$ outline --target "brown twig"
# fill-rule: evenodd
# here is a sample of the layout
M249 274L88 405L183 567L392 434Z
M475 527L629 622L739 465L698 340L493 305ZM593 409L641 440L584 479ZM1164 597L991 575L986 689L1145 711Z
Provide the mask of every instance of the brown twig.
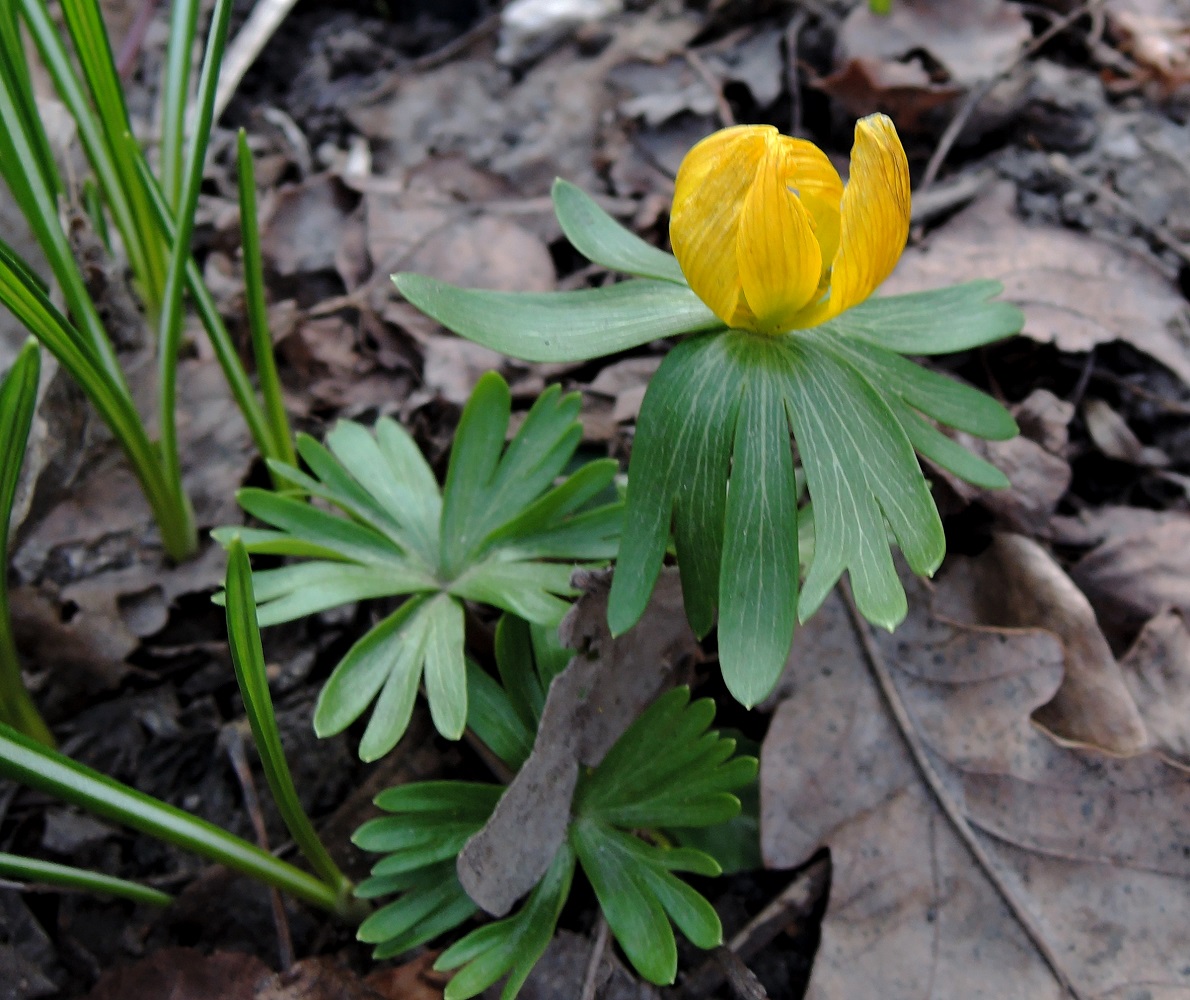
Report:
M1086 0L1068 14L1057 19L994 75L981 82L970 90L940 138L938 145L927 164L919 190L927 189L935 180L945 159L977 106L1000 81L1006 78L1020 65L1057 35L1066 30L1085 15L1101 6L1104 0Z
M959 805L947 791L940 777L931 765L923 742L892 678L890 670L872 636L871 627L858 610L849 587L841 583L840 590L847 606L870 669L879 689L923 780L978 866L995 889L1060 985L1074 1000L1082 1000L1054 950L1050 947L1035 920L1000 876L994 861L979 840Z
M494 33L500 23L500 12L496 11L457 37L448 42L440 48L414 60L409 67L414 72L424 71L439 66L464 52L477 42Z
M1185 262L1190 265L1190 247L1164 225L1147 221L1129 201L1104 184L1093 181L1079 174L1070 164L1065 156L1055 153L1048 156L1048 164L1059 175L1081 189L1098 197L1107 202L1118 211L1126 216L1139 227L1159 240Z
M249 814L258 843L262 850L269 851L268 837L258 795L247 759L242 732L238 726L233 725L225 729L226 750L243 794L245 806ZM270 888L270 897L278 941L279 960L282 972L293 966L295 956L288 921L280 891L275 888Z
M732 110L723 93L723 81L713 73L710 68L698 53L691 49L687 49L684 54L687 63L710 89L716 104L716 114L722 127L729 127L736 124Z
M830 868L828 859L823 857L805 866L792 880L788 886L727 943L726 948L739 957L741 963L750 961L774 940L776 936L795 922L807 919L828 885ZM700 1000L712 994L728 977L728 972L721 961L713 957L705 962L685 980L680 995L683 1000Z
M596 934L584 977L583 985L579 1000L594 1000L599 983L599 972L606 949L609 935L609 925L600 911L596 928Z
M121 80L126 82L131 76L154 15L159 4L159 0L142 0L141 5L128 29L126 36L121 43L116 61L117 74Z

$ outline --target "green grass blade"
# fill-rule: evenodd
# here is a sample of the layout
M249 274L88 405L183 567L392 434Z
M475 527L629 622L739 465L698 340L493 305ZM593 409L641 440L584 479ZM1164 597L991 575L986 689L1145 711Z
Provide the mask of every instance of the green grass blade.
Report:
M28 167L40 162L41 148L47 142L41 121L21 104L29 96L22 84L22 64L12 64L6 59L0 62L0 169L55 277L87 351L103 370L111 383L127 395L127 386L114 349L86 288L85 282L59 218L58 196L63 186L51 161L44 172Z
M183 188L186 111L188 102L191 73L191 56L196 35L200 5L199 0L173 0L170 11L169 36L161 84L161 159L160 168L162 189L168 206L173 212L179 211Z
M258 380L273 443L271 455L291 464L296 464L293 436L285 409L268 322L264 284L263 265L258 223L254 166L245 131L241 127L237 139L237 163L246 302L252 344Z
M206 151L213 120L213 108L219 68L226 42L233 0L216 0L199 82L196 114L184 172L184 182L178 208L176 230L168 267L161 311L158 342L159 446L165 483L177 495L179 508L191 516L183 491L177 436L176 396L178 355L183 326L183 295L187 263L192 255L190 249Z
M139 179L135 160L144 158L139 146L126 140L132 137L121 85L112 60L104 28L94 0L67 0L62 7L93 102L88 99L57 26L43 0L20 0L22 13L48 72L75 122L83 147L123 240L130 264L150 313L155 314L160 305L165 274L164 245L155 230L145 193Z
M25 116L25 130L34 141L36 158L22 165L27 169L34 168L41 174L44 184L56 191L60 191L60 182L54 161L53 153L44 130L37 127L32 119L37 115L37 105L33 92L15 5L6 2L0 9L0 64L8 69L0 86L12 88L15 104Z
M30 883L124 898L134 902L160 906L167 905L172 902L172 897L161 891L126 880L66 865L0 852L0 877L20 880Z
M13 505L36 403L40 366L39 349L36 340L30 339L23 348L0 386L0 567L8 568L8 534ZM37 710L23 683L12 625L6 585L0 580L0 719L26 735L49 747L56 745L52 734Z
M313 905L332 912L340 912L341 902L334 888L252 844L208 822L114 780L28 739L9 727L0 725L0 773L12 780L149 835L195 853L289 893Z
M0 300L58 360L78 383L121 445L144 491L162 535L164 547L171 558L182 561L197 548L197 536L188 517L178 515L176 496L165 486L157 454L123 381L113 382L101 360L91 352L89 343L51 303L42 287L24 264L0 240Z
M264 658L256 616L249 559L242 543L236 539L231 543L226 580L226 617L231 655L238 683L266 778L280 814L294 840L315 872L345 900L353 887L330 856L301 805L284 752L269 689Z
M238 352L193 256L189 254L185 269L187 288L236 403L262 456L276 460L283 457L272 453L273 442L268 421L256 395L250 379L240 360ZM176 227L161 190L142 156L138 162L138 171L148 196L155 221L165 240L172 246L177 242Z

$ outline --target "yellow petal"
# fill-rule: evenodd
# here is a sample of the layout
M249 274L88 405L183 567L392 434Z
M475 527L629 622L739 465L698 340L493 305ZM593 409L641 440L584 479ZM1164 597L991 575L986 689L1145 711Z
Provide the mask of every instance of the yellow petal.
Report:
M769 136L777 134L773 126L736 126L718 131L695 145L684 158L676 178L670 229L672 249L692 290L726 323L733 326L748 321L746 306L741 312L742 288L737 257L737 235L740 215L749 189L768 146Z
M797 326L805 327L819 324L866 299L891 273L900 257L908 236L911 202L907 159L891 120L882 114L874 114L857 122L852 152L850 177L842 198L840 245L831 274L829 299L805 312L797 320Z
M822 255L814 233L814 222L797 194L792 190L796 157L781 136L771 136L765 157L759 165L741 212L737 237L741 287L754 319L752 328L764 333L775 333L788 328L794 318L811 299L817 290L822 270Z
M809 141L782 136L781 140L786 147L791 161L792 178L790 183L814 221L814 235L820 247L824 271L830 268L839 246L840 228L840 208L844 187L838 173L825 153Z

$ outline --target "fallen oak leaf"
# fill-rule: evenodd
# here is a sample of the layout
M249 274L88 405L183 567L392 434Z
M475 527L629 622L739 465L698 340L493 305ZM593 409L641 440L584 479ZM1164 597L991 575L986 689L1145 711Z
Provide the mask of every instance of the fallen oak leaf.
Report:
M1052 700L1038 709L1032 717L1061 741L1124 756L1142 752L1151 745L1142 717L1127 689L1124 678L1087 599L1046 550L1025 536L1005 533L996 535L989 549L977 558L958 557L948 564L946 584L940 585L934 611L959 622L1009 628L1038 628L1051 632L1061 641L1064 654L1064 677Z
M884 1000L940 996L1018 997L1039 1000L1062 997L1181 996L1190 988L1190 970L1183 961L1190 910L1190 853L1185 826L1190 794L1185 777L1152 754L1121 760L1058 745L1030 723L1030 714L1052 697L1062 680L1062 649L1054 637L1042 631L977 628L940 620L930 612L926 588L911 581L910 617L894 636L874 634L836 596L799 632L784 689L795 691L776 712L761 755L761 837L766 863L775 868L802 862L822 844L830 847L834 864L831 896L808 998L879 996Z
M1182 614L1175 610L1167 610L1147 622L1133 646L1121 661L1125 682L1152 735L1156 751L1174 764L1190 771L1190 631Z

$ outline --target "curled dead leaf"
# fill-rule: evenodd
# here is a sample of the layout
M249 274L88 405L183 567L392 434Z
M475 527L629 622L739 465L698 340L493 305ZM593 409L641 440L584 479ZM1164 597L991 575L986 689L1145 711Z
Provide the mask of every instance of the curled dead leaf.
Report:
M1125 685L1123 675L1097 622L1094 611L1084 595L1043 547L1022 535L998 534L987 552L975 559L958 558L949 565L945 584L939 588L936 612L957 621L1008 628L1038 628L1051 632L1061 641L1064 653L1064 677L1052 700L1038 709L1033 718L1066 744L1090 747L1122 756L1143 752L1150 744L1143 720Z
M911 613L894 636L869 630L836 595L797 635L784 689L794 693L778 707L761 753L761 839L766 863L777 868L802 862L820 845L830 846L834 863L831 896L808 998L879 996L883 1000L919 1000L921 996L1022 998L1176 996L1190 989L1190 970L1183 960L1190 917L1190 848L1185 825L1190 793L1185 777L1152 754L1122 759L1057 744L1030 723L1031 714L1051 699L1062 681L1064 654L1058 639L1043 631L966 626L932 616L925 586L909 580Z
M507 789L485 827L468 841L458 856L459 880L476 904L495 916L502 916L544 876L566 834L580 766L596 766L623 732L658 694L671 684L675 666L695 653L698 645L686 622L677 573L666 570L661 576L640 622L623 635L612 639L607 624L607 600L611 574L579 574L574 581L584 592L558 630L564 644L578 653L551 684L531 755Z

